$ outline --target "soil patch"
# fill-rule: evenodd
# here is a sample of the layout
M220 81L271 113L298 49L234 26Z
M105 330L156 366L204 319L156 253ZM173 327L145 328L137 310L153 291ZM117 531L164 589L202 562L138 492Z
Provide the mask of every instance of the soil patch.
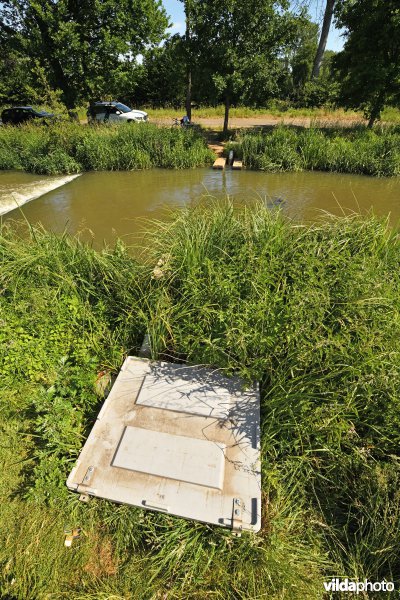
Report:
M99 578L105 575L109 576L116 575L118 568L118 564L113 555L113 547L110 539L106 538L99 538L97 535L93 540L93 547L90 558L87 564L85 565L84 570L95 577Z

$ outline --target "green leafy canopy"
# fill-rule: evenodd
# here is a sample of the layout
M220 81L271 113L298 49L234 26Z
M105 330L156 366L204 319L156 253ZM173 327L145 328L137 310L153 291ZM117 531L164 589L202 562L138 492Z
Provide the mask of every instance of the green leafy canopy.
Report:
M49 72L49 78L53 88L62 90L62 98L69 109L75 107L81 98L104 93L109 93L114 79L119 77L121 71L129 70L132 63L136 64L136 57L150 45L156 45L164 38L168 20L160 0L67 0L7 0L0 5L0 29L14 39L14 45L32 60L37 60Z
M334 61L341 83L340 102L346 107L364 110L365 115L370 121L370 126L378 119L385 104L399 105L400 99L400 8L398 0L358 0L340 4L338 8L338 24L346 29L346 41L343 51L336 56Z

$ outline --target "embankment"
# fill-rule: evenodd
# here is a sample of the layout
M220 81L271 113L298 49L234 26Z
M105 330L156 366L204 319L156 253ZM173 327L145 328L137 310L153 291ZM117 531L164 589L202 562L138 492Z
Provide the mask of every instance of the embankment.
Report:
M177 127L160 127L150 124L104 125L91 127L72 123L60 123L50 127L27 126L21 127L4 127L0 129L0 169L18 169L34 173L54 175L77 173L83 171L132 170L156 167L176 169L192 168L211 165L215 157L199 131ZM267 171L286 171L315 170L383 176L395 176L400 174L400 127L377 127L372 131L363 126L333 128L319 127L301 128L277 126L266 132L242 132L225 147L226 154L232 148L246 168Z
M53 175L78 173L84 171L126 170L145 169L153 167L182 169L203 166L212 164L213 154L208 148L202 136L195 131L177 127L163 128L148 124L106 125L90 127L72 123L60 123L50 127L31 125L20 127L0 127L0 170L9 169L18 169L35 173Z
M33 228L30 241L18 239L12 229L4 228L0 240L0 357L2 434L0 460L4 466L0 488L0 586L4 596L33 600L48 595L76 598L110 597L155 598L168 594L175 598L257 598L311 600L324 597L323 582L344 574L351 580L392 581L399 586L400 471L400 360L400 238L385 223L372 218L339 218L309 227L292 225L260 205L236 211L230 203L179 211L174 220L154 225L141 263L132 258L122 243L100 253L66 235L59 237ZM235 540L221 529L99 500L83 506L65 486L65 480L103 402L93 387L99 372L117 372L125 355L137 353L144 331L150 332L154 357L168 355L169 359L205 364L261 382L263 521L261 534ZM64 526L83 528L71 551L63 547ZM165 258L156 279L152 268L162 254Z
M226 146L225 153L233 149L237 157L243 161L245 168L272 172L287 171L314 170L382 176L393 176L400 175L400 129L396 127L377 128L372 131L363 126L343 128L322 128L312 127L308 129L279 126L265 133L255 132L246 132L238 134L236 140Z

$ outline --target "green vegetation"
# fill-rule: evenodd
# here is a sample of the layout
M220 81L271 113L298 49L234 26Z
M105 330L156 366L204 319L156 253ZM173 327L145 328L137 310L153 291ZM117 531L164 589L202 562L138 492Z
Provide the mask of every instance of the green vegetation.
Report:
M185 112L190 116L192 103L209 107L224 103L224 131L228 129L229 107L244 106L257 109L275 102L302 109L341 107L363 112L371 126L382 117L384 106L399 108L400 38L397 0L325 0L323 24L314 22L309 12L310 2L293 3L288 0L229 0L228 5L209 0L181 0L185 21L185 33L171 35L171 24L162 3L157 0L83 0L78 6L68 0L41 0L40 5L35 0L6 0L0 3L0 104L41 104L59 113L61 105L74 117L82 105L94 100L117 98L129 105L166 108L186 105ZM332 19L344 39L343 51L325 50Z
M20 169L30 172L53 175L94 170L131 170L155 167L180 169L211 165L214 158L213 152L207 148L204 138L195 130L176 127L161 128L151 124L98 126L90 127L72 123L60 123L47 128L33 125L20 127L4 127L0 129L0 169ZM225 146L225 155L231 148L247 168L269 171L317 170L367 174L377 176L400 175L400 134L397 127L384 127L371 131L362 126L346 127L319 127L315 125L308 129L297 129L280 125L266 134L248 130L238 134L235 140ZM165 119L165 111L160 112Z
M243 160L245 166L252 169L271 171L285 171L316 170L355 173L378 176L391 176L400 174L400 133L397 127L379 129L372 131L362 126L347 128L313 128L296 130L288 127L280 126L267 133L255 133L250 132L239 134L236 141L226 145L225 154L233 149L237 157Z
M210 165L215 157L212 151L208 149L203 137L195 130L174 127L162 128L149 124L87 127L72 123L61 123L47 128L33 125L20 127L4 127L0 129L0 169L20 169L30 172L53 175L95 170L131 170L155 167L180 169ZM235 140L225 146L225 155L231 148L247 168L269 171L316 170L356 173L378 176L400 175L400 134L397 127L384 127L371 131L362 126L346 127L319 127L315 125L308 129L296 129L280 125L266 134L248 130L238 134ZM165 111L157 111L161 119L166 117ZM198 114L213 114L207 110Z
M365 115L369 120L369 127L372 127L376 120L380 119L382 111L385 105L399 106L400 98L400 25L399 4L397 0L364 0L360 2L340 2L338 9L338 24L346 29L346 39L344 49L333 59L333 66L338 71L337 76L340 82L340 93L338 99L342 106L363 110Z
M176 127L160 128L150 124L132 124L86 127L71 123L61 123L50 127L45 127L33 125L21 127L1 127L0 132L0 169L22 169L26 171L51 175L93 170L131 170L155 167L168 168L189 168L211 164L214 155L207 147L204 140L197 132Z
M145 51L148 46L157 45L165 38L165 30L170 25L166 13L159 0L83 0L79 4L65 0L45 0L39 3L29 0L23 0L16 5L13 0L4 0L0 5L0 45L2 58L0 62L0 100L7 98L9 102L28 103L51 100L52 94L56 93L68 109L74 109L82 101L104 94L123 93L126 85L135 86L136 63L132 58Z
M387 106L385 107L384 107L381 114L381 118L383 122L391 123L396 124L400 124L400 111L399 109L394 107Z
M19 239L11 228L4 228L0 240L0 336L1 418L0 589L4 599L39 600L47 598L142 600L153 598L244 600L264 597L274 600L323 600L323 580L338 576L375 581L392 580L399 586L400 560L398 537L400 522L400 428L398 391L400 387L400 237L373 217L335 219L310 227L291 225L259 204L238 210L228 203L182 211L167 223L152 223L142 261L132 258L122 243L98 253L76 240L31 229L29 239ZM102 404L93 387L99 371L117 372L125 355L136 352L146 329L151 333L154 358L165 352L192 363L205 363L262 383L263 528L260 534L233 539L224 530L99 500L83 506L64 482ZM69 550L63 547L64 526L82 526L82 535ZM167 256L164 278L152 279L152 270L161 253Z
M207 79L216 97L222 98L225 107L223 130L225 134L228 128L230 105L239 96L245 97L245 104L253 104L255 97L260 96L260 92L268 97L272 97L279 91L277 82L282 71L281 60L282 53L295 38L298 21L289 11L289 3L284 0L255 0L245 3L240 0L230 0L229 7L217 2L204 2L200 0L191 0L185 3L188 27L185 39L189 70L194 62L200 70L203 79ZM188 114L190 118L190 102L187 98ZM191 93L191 82L188 89L189 97Z
M312 117L319 118L328 117L332 120L336 120L345 119L350 117L356 119L360 117L353 111L346 112L342 109L320 108L296 108L286 102L276 103L272 103L264 107L235 106L230 108L230 116L237 118L247 118L265 116L270 115L280 117ZM203 106L192 109L192 118L194 122L198 118L204 118L223 117L225 108L222 104L215 106ZM145 108L151 118L172 118L185 113L184 106L176 108ZM391 109L391 118L395 115L400 119L397 109Z

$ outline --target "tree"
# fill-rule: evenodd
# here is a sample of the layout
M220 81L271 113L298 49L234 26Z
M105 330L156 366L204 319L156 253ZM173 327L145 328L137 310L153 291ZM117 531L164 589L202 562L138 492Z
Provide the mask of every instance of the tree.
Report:
M357 0L352 2L343 3L338 14L339 25L345 28L346 40L343 51L334 56L334 66L337 71L341 87L339 100L346 108L361 109L369 120L368 126L372 127L375 121L380 118L381 111L386 103L399 104L400 98L400 8L398 0Z
M294 99L297 105L310 108L334 105L337 99L338 93L338 83L334 75L332 67L332 59L336 52L330 50L326 50L321 64L320 73L318 79L307 79L302 86L295 90Z
M331 24L334 10L335 0L326 0L326 3L322 28L315 58L312 73L312 78L318 78L326 46Z
M312 22L305 12L300 14L297 23L297 30L295 38L289 49L289 56L288 56L292 74L292 79L294 88L299 88L304 86L305 82L309 80L312 72L313 62L318 42L318 25Z
M130 69L131 62L150 45L159 43L164 36L168 21L160 0L8 0L0 3L0 30L13 37L15 45L32 61L36 61L46 70L52 89L61 89L63 101L68 108L74 108L78 102L91 96L100 96L108 91L113 84L113 80L120 78L122 72Z
M262 70L266 74L270 73L272 79L279 62L280 54L293 33L294 28L291 14L287 10L290 4L285 0L227 0L223 2L219 0L191 0L192 22L192 43L197 64L202 63L212 68L214 85L223 98L225 107L224 126L224 134L228 130L229 110L232 98L245 88L251 86L251 79Z
M185 101L186 109L186 113L191 121L192 97L192 70L193 66L192 64L193 60L192 53L193 55L192 44L192 0L180 0L184 3L185 21L186 26L185 30L184 43L185 52L186 74L186 97Z
M138 88L138 99L144 103L149 102L154 106L174 106L177 108L182 106L185 100L186 94L185 74L186 74L184 41L180 35L175 35L168 39L162 46L151 49L144 55L143 64L143 73Z

